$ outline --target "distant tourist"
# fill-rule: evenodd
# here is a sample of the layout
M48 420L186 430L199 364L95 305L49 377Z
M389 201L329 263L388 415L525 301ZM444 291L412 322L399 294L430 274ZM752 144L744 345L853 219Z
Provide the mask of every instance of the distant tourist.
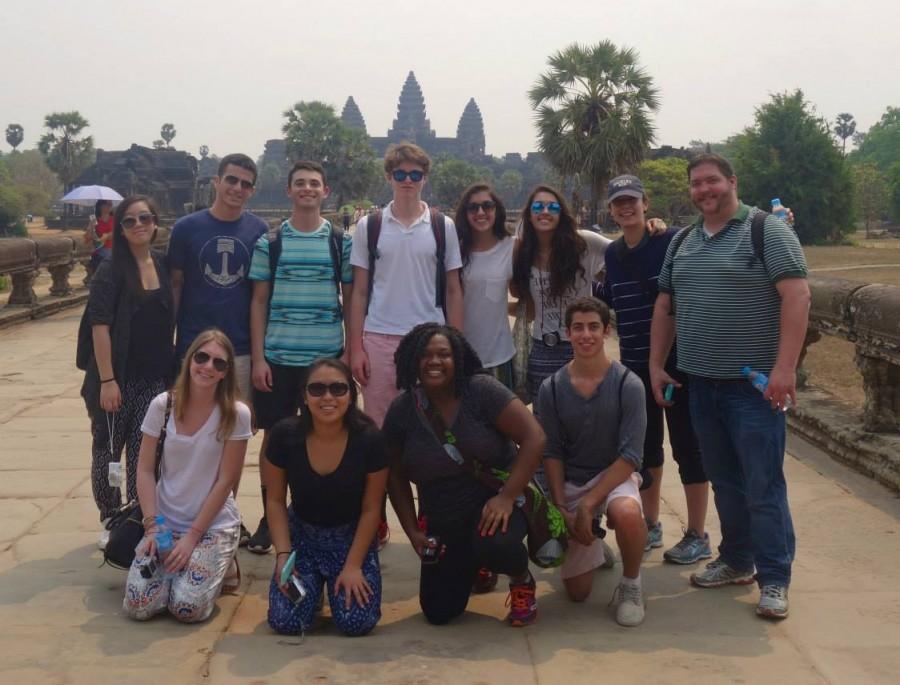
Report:
M308 381L301 392L303 412L281 421L272 428L267 457L262 466L268 489L268 517L276 551L276 562L269 588L268 624L280 634L298 634L310 628L324 594L328 600L333 621L342 633L353 636L369 633L381 617L381 574L375 541L388 474L388 461L381 433L357 405L357 389L348 366L336 359L319 359L309 367ZM291 587L280 582L293 574L306 592L306 597L291 599ZM296 565L285 571L291 552L296 552ZM292 496L290 508L286 505L288 487Z
M342 221L343 227L345 232L349 231L351 216L349 209L345 207L342 213Z
M317 358L346 356L342 300L349 304L352 292L351 241L349 234L333 227L320 213L321 205L329 193L324 170L318 162L299 161L289 170L287 192L293 206L291 217L275 229L260 237L255 246L249 275L254 284L251 308L251 332L253 399L257 427L265 431L260 453L261 460L267 453L269 431L280 419L297 415L309 366ZM250 552L268 553L271 543L265 513L248 545ZM266 486L263 482L263 502L267 501Z
M245 203L253 196L257 179L257 166L250 157L237 153L222 157L212 184L215 190L215 198L212 206L179 219L174 225L169 243L168 256L177 315L176 359L180 360L199 332L214 326L225 332L235 349L235 373L241 398L249 402L251 395L251 356L250 307L252 288L249 277L251 258L256 240L267 231L267 224L260 218L244 210ZM257 542L259 546L266 546L267 535L265 529ZM242 544L246 544L251 536L242 529Z
M154 397L141 427L143 435L137 486L141 510L144 515L145 536L138 545L128 576L123 607L128 616L142 621L167 610L178 620L190 623L204 621L211 615L220 592L236 592L241 582L235 554L239 541L240 517L232 492L239 479L251 431L249 407L237 399L235 356L231 344L221 331L213 329L200 332L188 348L173 390ZM161 516L164 528L172 534L174 544L169 551L160 551L159 539L163 532L154 520ZM155 476L155 449L164 428L165 432L159 480Z
M112 201L106 200L98 200L95 204L94 214L90 215L88 225L85 231L84 238L86 242L94 246L88 268L91 273L95 272L100 262L110 256L113 243L113 230L114 222Z
M128 501L137 498L136 477L141 437L140 427L152 399L166 388L171 377L173 359L174 303L164 256L150 248L158 223L158 213L152 200L144 196L132 196L123 200L111 218L112 228L109 236L114 247L111 259L100 261L90 285L90 294L79 334L79 357L86 361L86 372L81 392L91 420L92 442L91 485L101 521L105 524L122 504L119 469L110 466L119 467L123 445L126 453L125 492ZM104 529L99 544L104 549L109 535Z
M781 220L738 201L737 179L729 162L716 154L702 154L688 164L691 199L701 214L696 222L671 241L659 278L651 334L650 375L656 401L664 406L664 385L681 383L664 370L676 332L678 344L677 369L689 377L691 416L699 440L705 473L712 483L723 535L718 558L690 578L695 585L705 588L759 582L761 593L756 612L763 617L782 618L788 616L788 592L795 549L795 538L783 469L785 438L785 408L796 401L796 367L807 329L810 298L805 258L795 233ZM763 396L741 377L744 366L769 374L769 385ZM757 252L753 235L759 231L761 249Z
M569 546L560 571L567 594L575 601L583 601L592 593L594 570L604 564L605 549L594 533L595 519L604 513L615 534L622 559L622 576L611 601L619 625L636 626L644 620L645 602L640 571L647 534L639 490L646 420L644 388L638 376L605 354L605 340L611 333L609 308L602 302L593 297L574 300L564 312L564 326L574 346L574 359L543 381L535 406L535 411L546 433L547 441L544 451L544 465L552 499L563 515L569 534Z

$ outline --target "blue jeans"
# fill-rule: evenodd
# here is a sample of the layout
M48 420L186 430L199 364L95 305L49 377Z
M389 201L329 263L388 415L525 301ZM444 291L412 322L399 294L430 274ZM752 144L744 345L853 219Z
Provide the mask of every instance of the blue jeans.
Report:
M719 551L722 560L736 570L750 570L755 564L760 584L789 585L795 549L795 539L783 469L785 441L785 415L780 411L776 411L749 382L724 382L690 376L690 407L692 421L700 446L704 470L713 487L715 503L721 524L722 540Z

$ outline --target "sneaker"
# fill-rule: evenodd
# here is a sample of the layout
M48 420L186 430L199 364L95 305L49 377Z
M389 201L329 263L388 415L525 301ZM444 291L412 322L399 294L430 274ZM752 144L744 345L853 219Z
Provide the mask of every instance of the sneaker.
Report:
M247 549L252 552L258 554L265 554L269 552L272 546L271 537L267 521L264 516L260 521L259 525L255 533L248 539Z
M377 530L377 549L379 552L383 550L389 542L390 536L390 529L386 520L381 520Z
M241 521L240 527L239 540L239 547L246 547L251 539L251 535L249 531Z
M788 586L771 584L761 586L761 592L759 601L756 610L757 615L764 617L771 618L782 619L787 617L789 609L788 602Z
M486 568L479 568L471 590L472 594L484 594L493 591L497 584L498 580L498 575Z
M708 533L701 536L693 529L686 529L682 538L677 544L663 553L664 560L671 563L680 564L693 564L703 559L707 559L712 557Z
M645 602L641 587L629 583L621 582L616 588L609 605L615 608L617 624L627 627L633 627L642 623L645 616Z
M612 569L615 565L615 555L611 547L601 538L600 543L603 549L604 559L603 563L598 567L605 570Z
M521 627L533 624L537 619L536 587L534 578L530 577L528 583L517 584L509 583L509 593L506 604L510 609L506 619L512 627Z
M701 588L715 588L730 584L744 585L754 583L754 569L744 570L736 570L718 558L708 564L703 571L691 574L690 579L691 583Z
M654 548L662 547L663 543L662 538L662 527L661 522L657 521L656 523L647 522L648 534L644 550L646 552Z

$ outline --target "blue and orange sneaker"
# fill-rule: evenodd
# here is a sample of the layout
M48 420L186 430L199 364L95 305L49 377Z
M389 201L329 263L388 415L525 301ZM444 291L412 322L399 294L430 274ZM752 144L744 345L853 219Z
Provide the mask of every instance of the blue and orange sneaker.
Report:
M512 627L523 627L533 624L537 619L536 586L533 576L529 575L528 583L515 584L510 581L509 588L509 593L506 604L510 609L506 619Z

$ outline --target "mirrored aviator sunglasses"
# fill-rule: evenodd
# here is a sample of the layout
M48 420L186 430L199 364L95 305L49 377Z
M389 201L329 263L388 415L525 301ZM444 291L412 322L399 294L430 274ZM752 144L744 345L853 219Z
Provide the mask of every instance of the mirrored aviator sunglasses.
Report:
M322 382L312 382L307 385L306 389L309 395L313 397L323 397L327 391L333 397L341 397L345 395L349 392L349 384L342 382L335 382L326 384Z
M539 214L543 212L545 208L551 214L559 214L561 211L561 203L554 201L547 203L540 201L534 201L531 206L532 213Z
M211 360L215 370L219 372L225 372L229 365L227 360L217 357L213 357L206 352L202 351L196 351L192 358L195 364L202 366L206 364Z

